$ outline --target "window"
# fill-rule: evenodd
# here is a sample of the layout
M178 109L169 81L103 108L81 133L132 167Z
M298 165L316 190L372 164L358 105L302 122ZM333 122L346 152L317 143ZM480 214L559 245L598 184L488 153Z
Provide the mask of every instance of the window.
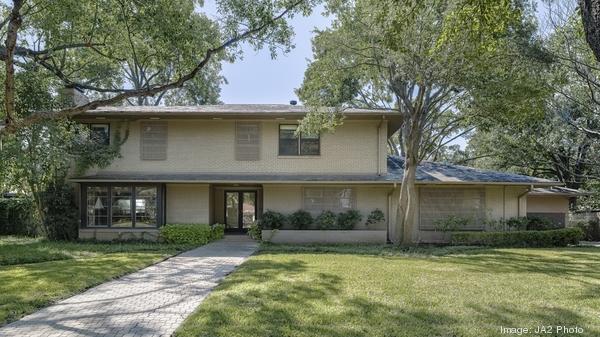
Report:
M354 190L351 188L325 187L312 187L304 189L303 194L304 209L310 212L317 213L326 210L330 210L334 212L342 212L354 208L355 200Z
M108 145L110 144L110 124L90 124L88 125L90 132L90 139L99 144Z
M297 137L296 132L298 125L279 125L279 156L316 155L320 155L320 135L315 135L301 134Z
M260 159L260 124L256 123L236 123L235 144L235 159L239 161L256 161Z
M484 230L485 208L485 190L482 188L420 188L419 215L419 230L436 230L436 221L444 219L450 216L454 216L462 218L469 219L469 224L461 229L464 230Z
M113 185L108 184L97 186L86 186L84 189L83 198L86 202L87 206L83 223L86 227L138 228L152 228L158 226L162 212L160 206L160 186L156 185Z
M141 144L140 148L142 160L167 160L167 123L163 122L143 122L141 125L140 140Z

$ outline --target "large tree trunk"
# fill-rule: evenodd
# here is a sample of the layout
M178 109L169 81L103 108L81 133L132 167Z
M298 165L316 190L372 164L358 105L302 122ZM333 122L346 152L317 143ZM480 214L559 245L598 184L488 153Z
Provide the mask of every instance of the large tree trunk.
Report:
M600 62L600 0L579 0L579 6L587 42L596 57L596 60Z

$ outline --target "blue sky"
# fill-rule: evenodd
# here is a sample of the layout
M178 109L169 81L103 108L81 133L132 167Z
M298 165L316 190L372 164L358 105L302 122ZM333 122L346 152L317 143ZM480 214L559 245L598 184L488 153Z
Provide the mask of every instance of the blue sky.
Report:
M312 16L306 17L298 16L290 21L294 28L295 36L293 42L296 46L289 54L281 54L273 61L268 50L255 51L247 45L243 46L243 59L239 60L232 64L228 63L223 64L223 74L229 83L222 86L221 99L224 103L265 103L288 104L290 100L298 100L293 90L301 85L308 60L312 56L311 39L315 28L323 29L329 26L331 22L331 18L322 15L323 7L314 9ZM206 1L203 11L214 14L214 6L212 1Z

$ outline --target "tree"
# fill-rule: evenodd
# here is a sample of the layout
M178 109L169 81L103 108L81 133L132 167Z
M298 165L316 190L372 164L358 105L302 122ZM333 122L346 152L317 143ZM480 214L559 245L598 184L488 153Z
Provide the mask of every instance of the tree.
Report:
M600 0L579 0L580 14L584 29L587 42L595 56L596 60L600 62Z
M203 2L192 0L161 0L139 1L106 0L96 1L64 0L53 1L39 0L13 0L9 5L3 4L4 20L0 22L0 31L5 37L5 44L0 50L0 58L4 63L4 104L3 115L6 126L0 134L7 134L45 119L68 117L99 106L119 103L124 100L159 95L166 91L181 88L198 76L209 78L212 62L221 58L233 58L240 53L239 42L246 41L256 48L269 47L275 56L277 49L290 50L292 32L285 19L297 14L308 14L316 0L260 0L251 2L235 0L217 0L217 10L220 16L215 22L195 13L195 6ZM33 110L24 115L17 114L16 79L15 74L24 69L40 68L54 77L59 84L84 91L94 98L90 103L44 111Z
M302 87L298 91L299 97L309 106L336 106L343 113L343 107L363 107L394 110L403 117L403 123L399 133L401 151L405 158L404 174L400 191L397 223L399 227L392 241L410 243L416 203L415 186L416 167L420 161L442 149L447 139L469 130L464 127L475 121L485 124L493 115L495 121L521 120L532 114L539 113L538 104L537 76L527 59L522 57L518 49L530 46L532 28L521 4L508 1L435 1L363 0L351 2L329 2L329 9L336 16L332 28L318 32L313 42L314 60L307 69ZM302 131L311 132L337 127L342 118L315 113L308 115L303 122Z

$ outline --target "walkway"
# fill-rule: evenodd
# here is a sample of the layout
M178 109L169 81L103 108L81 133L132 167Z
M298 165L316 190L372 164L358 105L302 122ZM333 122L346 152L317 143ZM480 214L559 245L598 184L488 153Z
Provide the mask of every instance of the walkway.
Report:
M232 271L257 249L257 244L249 239L234 236L200 247L123 277L103 284L27 316L0 329L0 337L72 337L76 336L105 337L147 337L170 336L189 314L191 314L220 280Z

